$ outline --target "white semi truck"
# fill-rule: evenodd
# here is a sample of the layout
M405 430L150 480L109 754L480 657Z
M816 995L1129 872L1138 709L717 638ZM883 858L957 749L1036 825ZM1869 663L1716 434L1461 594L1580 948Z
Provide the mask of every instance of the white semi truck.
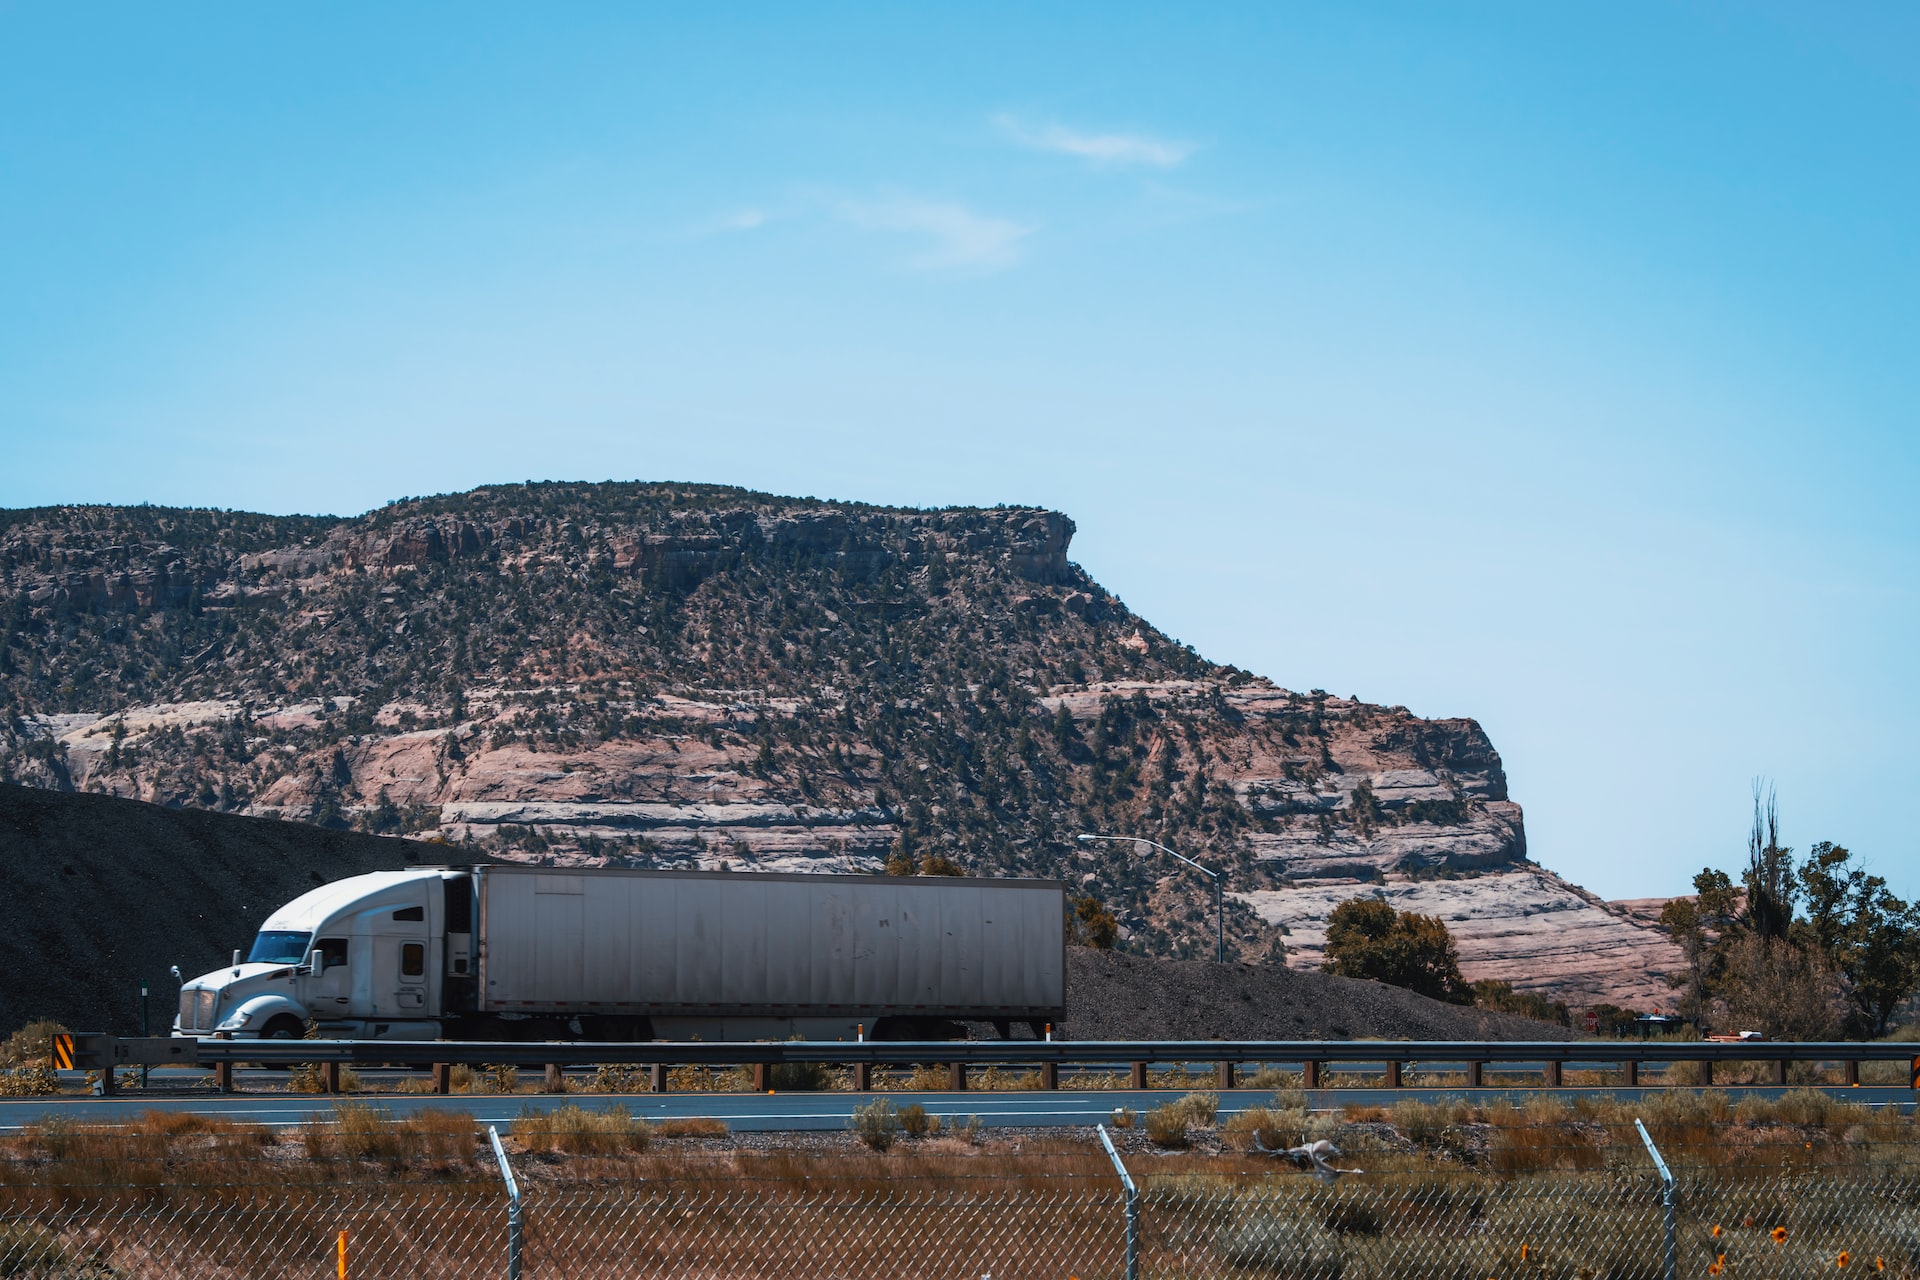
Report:
M491 865L419 868L354 876L311 890L273 913L233 964L183 983L175 1036L299 1039L310 1021L322 1037L363 1039L584 1040L836 1038L938 1038L956 1033L959 1020L1026 1021L1036 1029L1065 1016L1064 885L1040 880L662 871Z

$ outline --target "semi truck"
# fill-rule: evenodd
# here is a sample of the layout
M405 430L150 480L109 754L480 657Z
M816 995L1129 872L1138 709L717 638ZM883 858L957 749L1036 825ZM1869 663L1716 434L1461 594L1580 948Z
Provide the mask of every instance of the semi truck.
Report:
M1016 1020L1039 1030L1065 1015L1065 885L1048 880L715 872L488 865L414 868L353 876L316 888L273 912L231 964L182 984L175 1036L299 1039L311 1024L319 1037L356 1039L591 1040L922 1039L957 1035L963 1020L990 1021L1005 1035Z

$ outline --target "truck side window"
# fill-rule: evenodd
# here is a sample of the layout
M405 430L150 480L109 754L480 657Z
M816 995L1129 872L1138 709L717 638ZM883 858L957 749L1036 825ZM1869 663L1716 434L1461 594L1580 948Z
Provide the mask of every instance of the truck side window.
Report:
M396 910L393 914L393 919L398 922L424 922L424 908L417 905Z
M348 940L340 938L324 938L319 941L318 948L321 952L323 970L348 965Z
M425 966L425 945L418 942L407 942L402 945L400 970L402 978L418 978L424 976Z

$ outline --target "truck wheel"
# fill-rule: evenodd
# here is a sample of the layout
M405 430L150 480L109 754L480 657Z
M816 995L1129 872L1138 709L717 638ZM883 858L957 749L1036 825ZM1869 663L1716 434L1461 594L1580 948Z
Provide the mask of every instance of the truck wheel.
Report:
M263 1030L261 1038L268 1040L298 1040L304 1037L304 1025L290 1015L282 1014L270 1020ZM292 1069L290 1064L264 1064L266 1069L283 1071Z

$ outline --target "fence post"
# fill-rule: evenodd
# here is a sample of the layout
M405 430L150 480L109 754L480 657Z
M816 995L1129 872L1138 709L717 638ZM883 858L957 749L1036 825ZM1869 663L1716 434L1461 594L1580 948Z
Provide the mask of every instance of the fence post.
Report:
M520 1191L498 1134L497 1126L489 1125L489 1136L509 1197L508 1230L508 1280L521 1280L522 1208Z
M1664 1210L1665 1228L1665 1246L1664 1273L1666 1280L1677 1280L1677 1202L1675 1180L1643 1123L1636 1117L1635 1125L1662 1179L1661 1202Z
M1102 1143L1122 1182L1125 1195L1125 1280L1139 1280L1138 1191L1103 1125L1096 1126Z

